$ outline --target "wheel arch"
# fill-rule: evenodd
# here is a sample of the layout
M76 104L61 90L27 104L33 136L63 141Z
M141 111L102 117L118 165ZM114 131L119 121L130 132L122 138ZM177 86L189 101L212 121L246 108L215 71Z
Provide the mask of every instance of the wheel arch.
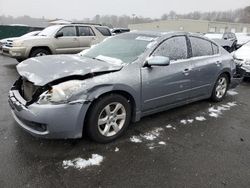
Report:
M42 49L47 50L51 55L52 53L52 49L51 51L50 47L46 46L34 46L30 49L29 56L30 57L32 52L37 49Z
M94 98L93 98L89 107L86 113L86 115L85 117L87 117L91 110L91 109L97 100L99 100L103 97L109 95L116 94L120 95L124 97L128 100L130 105L131 105L131 121L133 122L137 121L138 117L137 116L136 110L138 105L135 98L130 92L124 90L120 90L116 89L118 90L106 90L101 93L100 93L96 95L92 95L96 97ZM86 121L86 118L85 119L84 121Z

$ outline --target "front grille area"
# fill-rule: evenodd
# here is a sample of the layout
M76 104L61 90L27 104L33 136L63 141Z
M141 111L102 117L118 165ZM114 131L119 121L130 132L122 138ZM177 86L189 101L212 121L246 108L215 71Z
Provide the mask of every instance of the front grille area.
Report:
M29 101L33 98L32 97L39 87L35 86L33 83L28 81L29 80L23 79L22 78L21 94L23 98L27 101Z

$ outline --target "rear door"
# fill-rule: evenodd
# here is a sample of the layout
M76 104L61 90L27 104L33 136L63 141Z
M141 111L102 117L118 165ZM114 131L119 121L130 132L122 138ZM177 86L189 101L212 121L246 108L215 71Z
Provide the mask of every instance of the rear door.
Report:
M215 44L210 41L200 37L194 36L190 36L189 38L192 50L192 63L194 66L193 73L194 77L193 82L193 88L191 93L190 91L190 96L191 94L192 98L196 98L204 96L209 94L216 78L221 70L222 63L219 52L219 47Z
M88 48L92 45L97 43L97 37L95 33L94 32L91 27L87 26L78 26L78 31L80 46L80 50L83 50Z
M74 26L66 26L62 28L57 32L62 32L63 34L63 36L62 37L54 38L54 39L53 43L56 51L56 53L61 54L74 53L78 53L79 51L79 40L77 36L76 27Z
M142 93L143 111L149 111L158 108L182 102L189 98L189 91L191 88L192 68L193 66L190 62L188 58L188 51L186 37L184 36L176 36L166 40L154 51L153 56L165 56L170 58L170 66L165 66L143 67L141 71L142 77Z

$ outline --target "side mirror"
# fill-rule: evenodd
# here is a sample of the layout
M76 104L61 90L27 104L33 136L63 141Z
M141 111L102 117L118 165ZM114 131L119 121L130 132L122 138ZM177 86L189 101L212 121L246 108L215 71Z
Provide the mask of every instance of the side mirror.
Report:
M146 65L147 66L168 66L170 63L170 59L168 57L162 56L152 56L147 60Z
M60 31L56 33L55 38L63 37L63 32Z

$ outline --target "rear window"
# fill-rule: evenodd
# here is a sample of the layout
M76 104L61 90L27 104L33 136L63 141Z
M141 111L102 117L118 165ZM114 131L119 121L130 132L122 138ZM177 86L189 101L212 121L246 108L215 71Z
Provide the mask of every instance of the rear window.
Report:
M79 26L78 28L79 32L79 36L94 36L95 35L91 28L87 26Z
M211 42L201 38L195 37L190 37L191 47L192 45L192 51L193 57L205 56L209 56L214 54L213 51L212 47L212 43Z
M111 36L111 33L109 29L104 27L94 27L104 36Z

